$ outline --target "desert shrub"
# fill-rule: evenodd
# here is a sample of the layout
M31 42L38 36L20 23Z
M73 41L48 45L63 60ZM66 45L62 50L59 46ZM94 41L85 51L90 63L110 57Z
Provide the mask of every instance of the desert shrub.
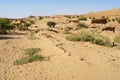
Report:
M116 18L116 20L119 24L120 22L120 17Z
M36 61L41 61L45 60L45 57L41 55L35 54L41 50L40 48L27 48L29 49L24 49L25 53L27 56L20 59L15 60L13 63L14 65L18 65L30 63Z
M80 16L79 18L80 22L82 20L84 20L82 21L87 20L87 18L83 16Z
M32 26L31 25L31 23L27 22L23 22L25 23L21 23L19 26L19 29L22 30L28 30L28 27Z
M15 65L18 65L30 63L36 61L42 61L46 58L41 55L37 55L36 53L36 55L24 57L25 58L18 59L12 63Z
M88 28L88 26L84 23L79 22L78 24L77 22L77 27L86 28Z
M50 21L48 22L47 23L48 27L52 28L53 27L54 28L56 24L55 22Z
M44 18L40 16L39 15L39 20L42 20Z
M72 41L86 41L84 42L91 41L93 39L94 39L92 35L93 34L87 34L86 32L82 32L78 34L72 34L71 36L67 36L66 39Z
M109 47L113 46L111 44L111 42L109 38L98 34L99 35L94 35L94 39L91 43L104 46Z
M72 41L77 41L90 42L93 44L102 45L102 46L111 47L111 44L110 39L104 36L99 35L101 34L95 34L86 32L82 32L78 34L74 34L70 36L67 36L66 39Z
M28 31L28 27L31 26L31 23L29 23L25 22L24 25Z
M6 31L12 29L12 26L7 18L0 18L0 33L6 34L8 32Z

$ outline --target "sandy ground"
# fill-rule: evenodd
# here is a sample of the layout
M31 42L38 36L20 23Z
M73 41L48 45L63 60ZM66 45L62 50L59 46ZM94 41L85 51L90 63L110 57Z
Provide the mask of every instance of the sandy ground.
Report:
M43 28L48 28L46 24L47 21L51 21L51 19L44 19L40 21L36 20L36 24L32 25L32 27L37 26L41 29L39 33L35 34L35 35L38 39L33 40L29 39L30 37L30 32L25 31L17 32L17 34L9 35L0 35L0 80L120 80L120 49L116 48L109 48L97 45L91 44L87 42L74 42L68 41L64 38L67 36L58 30L61 33L57 33L44 30ZM22 65L13 65L13 61L14 61L21 58L25 56L23 51L21 51L21 49L25 49L28 48L41 48L42 51L38 53L44 56L49 56L51 60L45 61L41 61L43 62L38 61ZM70 26L74 28L75 24L64 24L60 23L62 24L57 24L56 29L63 27L70 27ZM101 34L108 36L112 39L113 39L116 34L108 31L109 32L102 32ZM65 22L64 21L67 19L52 19L54 22L54 20L58 22L61 21ZM49 38L45 36L48 35L53 36Z
M65 35L64 35L60 33L56 34L58 33L49 32L41 31L39 33L34 36L39 37L39 39L33 40L27 39L30 37L29 32L19 32L19 34L12 35L8 35L4 36L5 35L0 36L0 80L120 80L120 50L115 48L108 48L88 43L80 42L74 42L68 41L65 39ZM42 51L38 54L41 54L45 56L50 56L50 60L48 61L44 61L40 62L38 61L22 65L13 65L13 61L20 58L24 56L23 52L19 49L31 48L33 47L38 47L42 49ZM44 35L41 34L43 33L50 33L48 34L52 36L52 38L48 38Z

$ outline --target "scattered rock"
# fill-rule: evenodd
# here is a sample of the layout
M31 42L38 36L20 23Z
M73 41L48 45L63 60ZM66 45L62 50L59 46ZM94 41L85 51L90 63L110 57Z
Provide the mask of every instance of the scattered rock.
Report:
M112 59L112 61L116 61L116 59Z

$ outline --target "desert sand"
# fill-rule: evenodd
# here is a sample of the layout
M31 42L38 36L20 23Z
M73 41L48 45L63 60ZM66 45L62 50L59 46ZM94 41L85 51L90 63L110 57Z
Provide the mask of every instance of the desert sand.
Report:
M34 40L28 39L32 36L30 36L31 32L27 31L18 31L17 30L15 34L5 35L0 35L0 80L120 80L120 49L116 48L111 48L98 45L92 44L88 42L72 42L65 39L66 35L59 31L59 29L55 28L59 33L52 32L47 30L48 26L47 28L46 22L50 20L48 19L44 19L40 21L38 19L35 24L31 26L35 26L37 25L40 30L40 31L33 36L38 37ZM20 65L13 65L13 61L22 57L25 56L21 50L22 49L28 48L32 48L33 47L37 47L41 49L41 52L37 53L39 54L50 57L50 60L42 61L36 61L31 63ZM117 34L110 31L100 33L108 36L112 39L114 35L116 35ZM70 23L72 24L59 24L55 27L63 27L67 25L74 26L74 24ZM45 36L48 35L53 36L49 38Z

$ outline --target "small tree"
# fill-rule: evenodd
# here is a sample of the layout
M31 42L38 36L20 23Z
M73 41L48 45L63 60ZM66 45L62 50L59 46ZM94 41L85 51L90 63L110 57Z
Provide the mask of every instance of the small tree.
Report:
M25 26L28 31L28 27L32 25L29 23L25 23Z
M7 18L0 18L0 33L6 34L8 32L6 31L12 29L12 26Z
M39 15L39 20L42 20L44 18L40 16Z
M49 21L48 23L47 21L47 25L51 28L52 26L54 28L56 24L55 22Z

